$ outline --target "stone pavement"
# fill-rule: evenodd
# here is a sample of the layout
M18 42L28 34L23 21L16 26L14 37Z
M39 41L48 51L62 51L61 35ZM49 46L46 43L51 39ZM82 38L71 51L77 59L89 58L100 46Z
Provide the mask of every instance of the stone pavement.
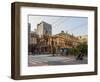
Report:
M38 66L51 65L68 65L81 64L87 64L87 59L85 56L83 60L76 60L75 56L52 56L52 54L47 54L45 55L29 55L28 58L28 66Z

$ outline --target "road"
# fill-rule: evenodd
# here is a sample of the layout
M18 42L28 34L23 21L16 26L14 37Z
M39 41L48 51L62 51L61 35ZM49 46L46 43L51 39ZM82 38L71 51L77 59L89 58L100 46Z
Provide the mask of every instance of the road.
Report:
M45 55L29 55L28 58L28 66L38 66L51 65L69 65L82 64L87 64L87 59L85 56L83 60L75 60L77 59L73 56L52 56L51 54L47 55L49 54Z

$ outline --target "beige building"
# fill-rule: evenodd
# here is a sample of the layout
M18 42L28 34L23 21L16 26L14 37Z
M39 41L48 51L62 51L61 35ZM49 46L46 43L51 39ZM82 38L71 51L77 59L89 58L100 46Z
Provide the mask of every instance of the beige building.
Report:
M77 36L80 42L82 43L86 42L84 43L88 43L88 35L80 35L82 36Z
M35 53L38 54L36 53L41 54L43 53L44 54L50 53L49 54L53 52L54 51L56 52L54 53L59 53L60 51L60 49L69 49L75 47L79 44L82 38L82 40L83 41L82 37L83 38L84 37L79 36L81 37L76 37L72 34L70 34L66 32L66 33L63 31L60 32L60 33L53 35L52 34L52 29L51 25L47 23L42 21L42 22L37 25L37 30L36 28L35 32L30 32L29 35L29 52Z
M37 44L37 41L39 37L36 33L32 32L31 31L30 36L29 44L33 44L33 45Z
M63 48L72 48L76 46L77 46L77 45L79 42L78 38L73 35L71 35L67 33L66 33L63 31L60 33L52 36L48 35L43 36L45 37L40 38L40 40L38 44L36 44L40 46L38 46L39 52L44 53L52 53L53 49L55 49L56 53L59 53L59 50Z
M64 31L60 31L62 32L56 35L57 36L59 37L60 44L63 44L62 48L64 46L67 48L72 48L72 47L77 45L79 42L78 38L76 37L72 34L72 35L68 33L65 33Z
M39 45L37 45L39 41L39 36L34 32L30 32L30 34L28 42L28 48L29 54L36 53L37 53L37 46Z

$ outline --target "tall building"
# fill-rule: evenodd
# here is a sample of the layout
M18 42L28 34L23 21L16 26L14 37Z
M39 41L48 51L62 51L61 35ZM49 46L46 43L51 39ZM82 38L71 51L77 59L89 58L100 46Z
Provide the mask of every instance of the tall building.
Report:
M41 23L37 24L37 35L38 33L39 37L42 37L44 35L52 35L52 26L49 24L43 21Z

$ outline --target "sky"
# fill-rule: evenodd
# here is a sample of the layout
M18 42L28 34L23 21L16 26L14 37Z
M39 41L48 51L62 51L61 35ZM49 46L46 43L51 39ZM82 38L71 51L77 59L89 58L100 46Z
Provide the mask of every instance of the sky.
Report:
M86 17L78 17L64 16L43 16L39 15L41 16L37 15L29 15L28 17L28 21L31 25L31 31L35 31L33 30L37 28L37 24L38 24L42 21L46 22L52 25L52 34L54 35L60 33L62 30L69 33L70 34L72 34L76 36L88 34L88 18Z

